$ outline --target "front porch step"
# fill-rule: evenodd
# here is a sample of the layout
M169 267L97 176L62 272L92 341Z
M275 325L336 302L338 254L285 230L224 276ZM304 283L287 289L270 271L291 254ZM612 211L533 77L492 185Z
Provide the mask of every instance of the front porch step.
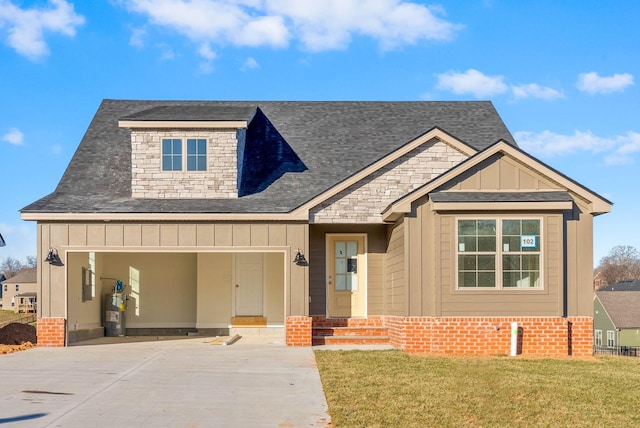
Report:
M369 326L334 327L326 326L317 326L312 328L312 345L347 345L351 344L356 345L364 345L368 344L375 345L388 345L390 340L386 327Z

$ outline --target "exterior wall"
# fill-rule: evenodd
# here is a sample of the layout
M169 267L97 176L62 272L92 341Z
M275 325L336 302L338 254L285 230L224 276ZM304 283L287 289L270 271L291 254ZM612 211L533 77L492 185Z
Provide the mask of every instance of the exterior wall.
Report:
M110 287L102 287L102 282L98 279L103 276L101 271L96 271L94 277L96 281L95 296L90 300L83 301L82 278L82 268L89 268L89 253L70 253L67 258L67 269L69 270L67 291L68 295L68 326L70 331L89 329L101 327L103 318L102 311L103 297ZM103 267L102 259L95 266Z
M406 282L406 273L405 222L402 220L388 229L388 243L385 258L385 303L384 314L393 315L405 315L407 303Z
M237 130L138 130L132 129L131 134L132 160L132 197L157 199L170 198L238 198L238 162L237 147L238 143ZM161 158L162 152L161 143L163 138L203 138L207 139L207 171L186 171L186 167L181 171L161 171ZM182 158L186 156L185 150Z
M436 215L440 232L439 253L440 260L448 261L436 268L439 281L432 286L439 287L440 303L436 314L447 317L468 316L564 316L564 310L562 267L562 214L496 213L475 213ZM517 218L534 217L542 219L542 250L543 290L516 289L488 290L456 290L456 218L495 218L496 216Z
M366 233L367 240L367 313L371 315L384 313L384 262L386 250L386 226L382 225L310 225L310 250L309 255L310 295L309 314L325 316L327 312L326 305L326 233Z
M618 346L636 347L640 347L640 329L623 329L619 331L619 342ZM605 341L606 339L606 332L605 334Z
M546 356L592 356L592 317L459 317L385 317L385 324L389 329L392 346L409 353L462 354L477 355L509 355L511 347L511 322L517 322L519 327L518 342L518 354Z
M196 323L197 277L197 254L188 253L104 253L104 278L101 282L105 290L111 291L115 283L114 278L122 280L126 287L125 291L129 294L126 310L126 328L195 328Z
M439 140L434 139L416 149L386 166L365 179L350 187L324 202L310 212L310 223L382 223L382 217L381 213L389 204L465 160L466 156Z

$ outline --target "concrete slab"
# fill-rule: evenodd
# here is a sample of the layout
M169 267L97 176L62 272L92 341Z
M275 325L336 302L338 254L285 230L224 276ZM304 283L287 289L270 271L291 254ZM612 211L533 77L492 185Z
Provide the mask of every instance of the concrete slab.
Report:
M312 349L286 347L280 338L258 337L244 337L229 346L211 346L212 337L183 337L177 338L148 338L144 341L127 338L108 338L96 339L65 348L38 348L0 356L0 425L8 427L245 427L328 427L331 420Z

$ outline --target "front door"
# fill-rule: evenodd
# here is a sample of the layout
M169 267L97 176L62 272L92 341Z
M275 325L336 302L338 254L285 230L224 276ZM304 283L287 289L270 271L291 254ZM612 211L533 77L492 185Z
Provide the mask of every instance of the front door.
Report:
M366 317L366 262L365 239L364 235L327 235L327 290L328 312L329 317Z
M235 316L263 316L263 257L262 253L237 253L235 256L236 263L235 274Z

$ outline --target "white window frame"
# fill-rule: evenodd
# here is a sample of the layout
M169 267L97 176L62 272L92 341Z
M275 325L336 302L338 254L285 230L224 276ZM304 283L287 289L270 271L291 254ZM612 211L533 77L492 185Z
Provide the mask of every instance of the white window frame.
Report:
M455 249L454 253L455 265L455 290L467 292L479 291L513 291L520 292L545 290L544 277L544 245L544 222L542 217L538 216L517 215L493 216L479 216L461 216L455 217L454 223L455 233L454 241ZM459 287L459 255L464 255L464 252L460 252L458 234L459 229L458 225L460 220L494 220L496 223L496 252L474 252L468 254L485 254L489 255L494 254L496 259L495 274L495 287ZM507 254L519 255L525 253L539 255L539 286L535 287L503 287L503 264L502 255ZM540 225L540 231L538 247L541 248L536 252L505 252L502 246L502 220L538 220Z
M616 346L616 342L615 331L613 330L607 330L607 348L613 348Z
M602 338L603 340L602 330L598 330L600 329L594 331L594 342L595 346L602 346Z
M175 137L165 136L160 138L160 169L162 172L178 174L197 173L206 173L209 168L209 156L210 150L208 138L200 137ZM182 149L181 156L181 170L165 170L163 166L164 156L163 148L165 140L180 140ZM204 156L205 158L205 169L203 170L196 169L188 170L188 140L204 140L206 152Z

